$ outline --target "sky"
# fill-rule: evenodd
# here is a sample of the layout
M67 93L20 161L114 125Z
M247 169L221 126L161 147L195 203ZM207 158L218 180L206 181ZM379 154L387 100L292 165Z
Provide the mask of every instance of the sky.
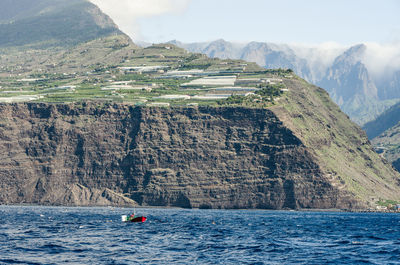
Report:
M371 42L380 44L395 43L400 43L400 0L117 0L91 0L115 21L119 27L135 41L141 41L156 43L177 40L184 42L199 42L210 41L222 38L229 41L246 43L252 41L283 43L298 43L311 45L332 42L342 45L348 45Z

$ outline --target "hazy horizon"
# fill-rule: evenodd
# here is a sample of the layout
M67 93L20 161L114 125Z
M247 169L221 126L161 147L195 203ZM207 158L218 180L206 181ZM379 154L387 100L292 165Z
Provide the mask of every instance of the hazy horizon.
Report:
M290 0L277 1L265 0L213 0L120 0L116 2L112 0L89 0L97 5L116 22L116 24L134 40L155 43L166 42L175 39L186 43L191 42L202 42L223 39L233 42L248 42L252 41L312 45L318 45L324 43L335 43L345 46L361 43L391 44L400 42L400 20L398 16L400 9L400 2L395 0L383 0L378 3L373 0L329 0L325 1L313 0L302 1Z

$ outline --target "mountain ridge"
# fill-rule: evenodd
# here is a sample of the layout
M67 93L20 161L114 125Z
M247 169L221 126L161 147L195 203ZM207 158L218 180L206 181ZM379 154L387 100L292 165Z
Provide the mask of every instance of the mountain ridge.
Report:
M43 0L32 0L26 5L26 0L15 0L11 3L10 1L0 2L0 9L7 10L7 5L15 5L15 3L20 3L19 10L17 10L8 17L3 14L3 18L7 23L0 24L0 34L2 37L0 40L0 48L3 48L27 45L33 47L45 48L57 46L71 46L101 37L123 34L108 16L101 12L99 8L86 0L75 0L69 1L57 0L53 1Z
M396 169L400 172L400 102L386 111L382 114L376 119L364 125L363 128L366 132L368 136L379 153L381 153L387 160L391 162Z
M363 128L366 132L369 138L372 139L376 138L378 136L387 130L397 125L400 121L400 103L398 103L383 113L376 119L364 125Z

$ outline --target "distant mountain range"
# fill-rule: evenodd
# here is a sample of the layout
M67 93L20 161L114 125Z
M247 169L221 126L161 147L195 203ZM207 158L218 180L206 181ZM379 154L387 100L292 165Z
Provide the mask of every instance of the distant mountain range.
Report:
M106 15L96 6L87 1L81 0L1 0L0 5L0 48L15 47L27 45L35 48L39 47L44 48L51 46L69 46L106 36L121 34L121 32L111 19Z
M400 68L391 68L383 74L376 74L370 66L374 64L369 56L373 52L368 45L361 44L346 48L332 48L318 47L310 48L293 45L253 42L246 44L238 44L220 40L212 42L196 43L187 44L176 41L169 42L193 52L203 53L211 57L239 59L254 62L265 68L290 68L303 78L327 90L335 102L357 123L363 124L374 119L380 114L400 100ZM389 68L385 64L383 68Z

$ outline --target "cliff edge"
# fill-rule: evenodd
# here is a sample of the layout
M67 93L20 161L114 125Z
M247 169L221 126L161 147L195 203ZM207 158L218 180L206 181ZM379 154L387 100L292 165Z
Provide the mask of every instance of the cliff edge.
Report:
M400 199L400 178L398 173L375 153L362 130L348 119L330 99L326 92L299 79L284 80L291 91L278 100L278 105L269 109L236 107L173 107L169 108L139 107L127 104L89 102L62 104L30 103L0 104L0 143L1 149L0 172L0 203L7 204L27 203L53 205L114 205L173 206L189 208L236 208L289 209L326 208L345 209L369 208L378 199Z

